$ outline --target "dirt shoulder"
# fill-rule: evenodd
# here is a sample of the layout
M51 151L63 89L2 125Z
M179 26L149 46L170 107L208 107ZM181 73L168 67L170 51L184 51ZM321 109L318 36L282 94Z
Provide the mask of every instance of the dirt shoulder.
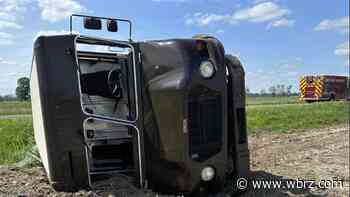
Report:
M341 126L318 129L311 129L303 131L290 131L284 134L270 134L262 133L258 135L250 136L249 141L251 160L251 167L255 178L306 180L314 180L318 181L325 180L339 179L344 181L345 188L325 189L318 188L299 190L281 190L273 192L271 191L268 196L349 196L349 128L346 124ZM254 192L250 192L252 195Z
M271 179L280 180L291 179L295 180L298 179L311 180L332 179L336 178L344 180L345 188L325 189L318 188L293 190L289 189L269 190L250 190L243 196L349 196L349 130L348 126L342 125L341 126L319 129L311 129L303 131L293 131L283 134L262 133L258 135L249 136L249 144L251 156L251 168L253 171L253 179ZM20 169L5 167L0 167L0 197L3 194L17 195L42 196L94 196L92 192L82 191L75 193L71 193L55 192L49 185L43 169L39 167L28 169Z

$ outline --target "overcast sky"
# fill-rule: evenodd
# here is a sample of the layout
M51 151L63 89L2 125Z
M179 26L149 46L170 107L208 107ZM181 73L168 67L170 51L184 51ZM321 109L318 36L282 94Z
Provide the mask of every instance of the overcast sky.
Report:
M296 92L298 79L301 75L312 74L329 74L348 75L349 68L349 0L220 0L149 0L121 1L112 0L108 1L68 0L0 0L0 95L9 94L14 94L17 78L24 76L29 76L32 54L32 44L37 34L47 34L67 31L69 27L68 16L73 13L88 14L102 16L129 18L135 23L134 40L162 39L180 37L191 37L196 34L208 34L218 37L223 43L227 53L238 55L245 67L246 73L246 82L251 91L255 91L277 84L293 85ZM122 31L116 35L107 34L119 39L126 38L126 32Z

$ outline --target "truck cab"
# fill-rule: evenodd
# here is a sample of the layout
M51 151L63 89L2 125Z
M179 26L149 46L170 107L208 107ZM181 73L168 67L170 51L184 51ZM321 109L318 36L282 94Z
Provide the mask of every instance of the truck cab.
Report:
M69 191L85 188L97 189L102 183L118 183L122 179L141 189L147 189L164 194L181 194L193 196L216 194L224 190L225 184L232 179L249 176L249 155L245 120L244 69L238 59L225 53L222 43L214 37L200 36L184 39L172 39L136 42L131 39L131 21L124 19L77 15L73 15L70 20L74 17L84 17L84 27L90 29L100 29L104 20L109 31L116 32L118 23L123 22L130 24L130 39L124 41L77 34L73 34L71 22L71 33L64 35L40 36L35 40L31 79L32 102L35 138L49 180L55 189L61 191Z

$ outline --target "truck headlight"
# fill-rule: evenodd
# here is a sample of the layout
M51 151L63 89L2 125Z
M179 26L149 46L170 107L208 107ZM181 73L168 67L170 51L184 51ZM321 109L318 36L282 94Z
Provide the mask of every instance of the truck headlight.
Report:
M203 61L200 66L200 75L201 73L202 77L207 78L211 78L215 73L215 68L213 64L209 61Z
M215 171L213 167L208 167L210 166L203 168L201 172L201 179L204 181L208 181L212 180L215 176Z

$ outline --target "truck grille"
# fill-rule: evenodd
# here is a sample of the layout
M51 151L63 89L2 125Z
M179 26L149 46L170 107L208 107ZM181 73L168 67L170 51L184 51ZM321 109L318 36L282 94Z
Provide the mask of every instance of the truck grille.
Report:
M190 100L189 104L188 119L189 142L190 141L189 147L190 155L192 159L198 161L202 161L206 160L216 153L220 152L221 147L222 143L222 113L221 96L218 95L214 96L200 96Z

